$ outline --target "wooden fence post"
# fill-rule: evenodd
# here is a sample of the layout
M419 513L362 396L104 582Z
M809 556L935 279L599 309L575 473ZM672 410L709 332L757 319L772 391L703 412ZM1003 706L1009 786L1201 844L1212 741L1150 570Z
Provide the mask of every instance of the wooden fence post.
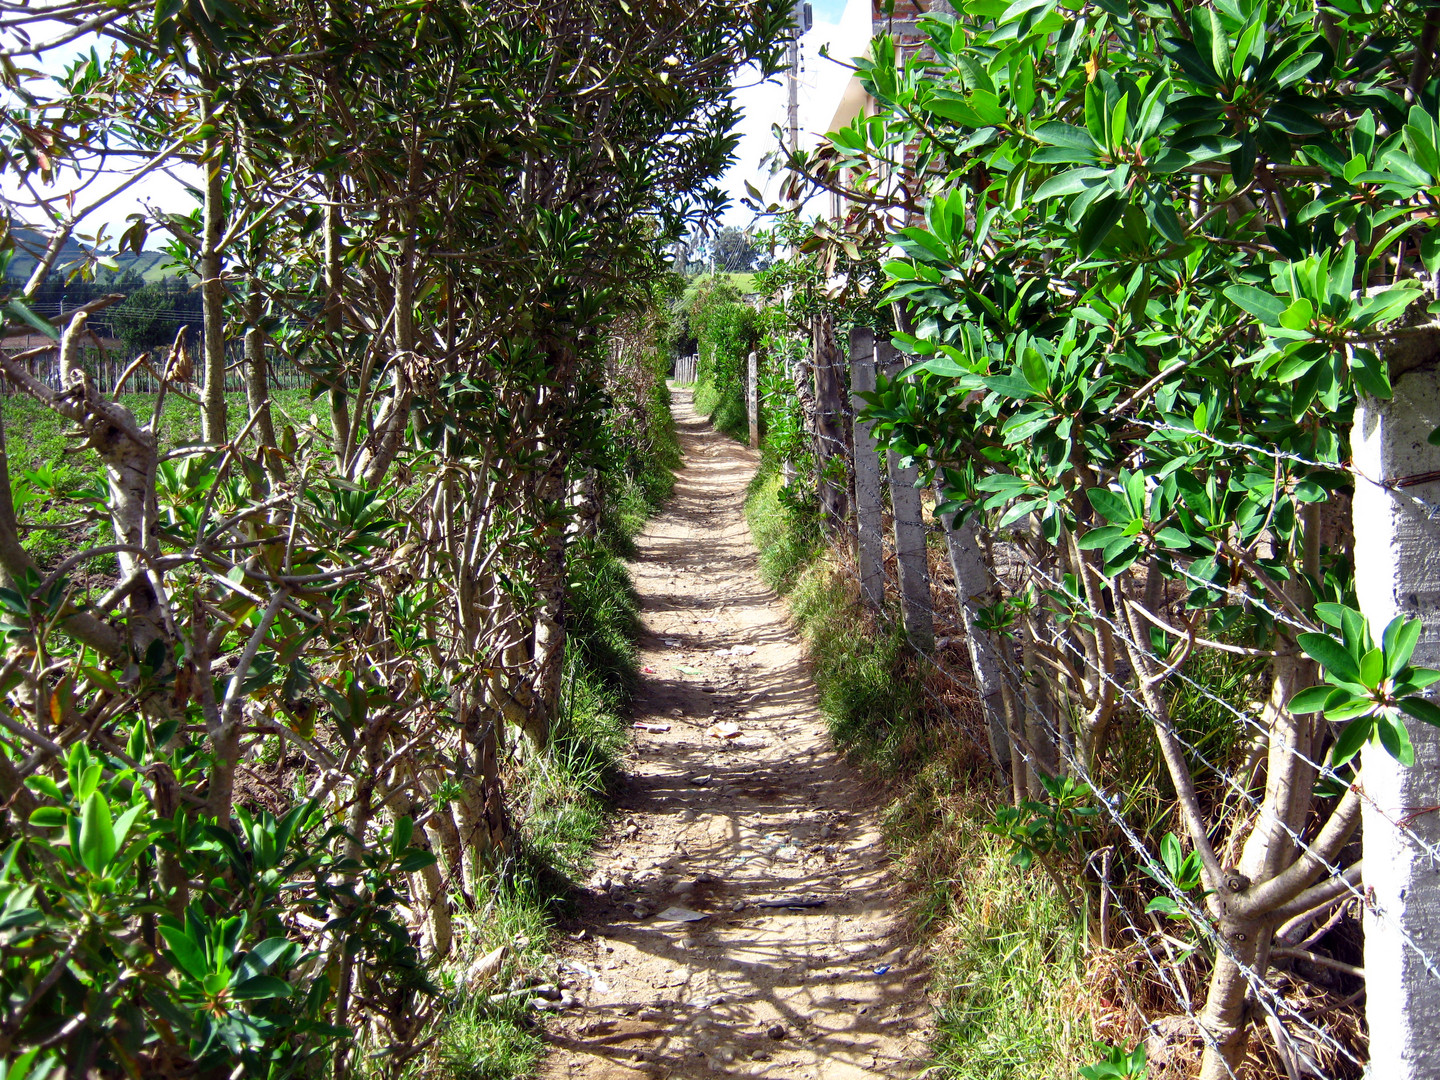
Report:
M750 444L751 448L760 448L759 413L758 366L758 357L755 351L748 353L747 408L749 424Z
M921 652L929 653L934 647L934 635L925 525L920 491L917 486L919 467L901 468L899 455L892 450L886 453L893 514L896 557L904 626L911 641ZM876 365L888 378L902 367L895 359L895 350L888 341L877 341L875 347Z
M857 539L856 553L862 594L869 603L878 608L883 605L885 576L883 562L883 499L878 455L870 424L860 421L859 416L864 404L857 395L875 389L875 335L869 328L854 327L849 332L850 349Z

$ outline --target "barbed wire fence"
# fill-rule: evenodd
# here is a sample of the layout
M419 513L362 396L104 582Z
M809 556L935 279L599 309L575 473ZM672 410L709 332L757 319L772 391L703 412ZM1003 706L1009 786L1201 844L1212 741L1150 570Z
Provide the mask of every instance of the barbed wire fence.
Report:
M1377 757L1367 750L1361 776L1328 764L1329 724L1311 746L1278 740L1274 708L1216 684L1199 659L1207 646L1227 655L1224 641L1189 647L1173 665L1157 655L1130 600L1116 589L1097 603L1052 560L1031 558L1025 539L989 533L986 585L1006 602L1048 599L1015 631L978 629L981 604L930 572L930 556L955 540L951 531L896 502L890 469L857 469L854 459L844 461L858 510L833 530L832 567L852 580L861 599L871 594L854 557L861 547L858 507L888 508L882 597L872 608L883 625L905 636L924 675L918 682L936 716L960 724L945 694L977 698L974 663L957 663L946 647L970 634L987 634L995 670L1019 716L1005 718L1014 767L1077 781L1113 839L1103 872L1096 869L1098 851L1067 853L1119 933L1100 924L1096 948L1123 952L1127 967L1164 992L1164 1002L1130 1000L1127 1019L1151 1049L1152 1076L1191 1076L1197 1049L1210 1048L1213 1076L1331 1080L1372 1075L1365 1025L1355 1007L1367 996L1367 965L1354 962L1362 917L1364 958L1382 940L1432 993L1440 992L1440 941L1416 927L1403 893L1377 896L1360 857L1383 831L1387 843L1406 849L1420 873L1440 874L1440 845L1423 836L1414 823L1439 805L1392 805L1367 790ZM1167 829L1137 819L1122 778L1076 748L1074 713L1085 704L1085 686L1111 694L1127 724L1120 737L1169 743L1179 751L1190 780L1203 786L1205 840L1232 863L1254 829L1277 828L1289 849L1274 876L1243 887L1262 886L1289 870L1304 886L1256 920L1263 942L1237 941L1222 904L1191 873L1182 881L1165 852ZM1440 507L1411 490L1422 472L1394 479L1350 461L1318 461L1277 449L1260 451L1280 463L1349 475L1436 529ZM1204 980L1221 963L1232 964L1245 990L1241 1025L1251 1033L1249 1056L1226 1055ZM1314 796L1298 825L1267 806L1263 761L1277 754L1292 756L1326 793ZM1217 749L1189 718L1158 706L1140 663L1155 660L1159 689L1204 703L1229 739ZM1296 635L1321 629L1263 589L1232 586L1226 597ZM924 593L902 587L897 572L907 543L896 535L918 529L939 541L923 557ZM1134 419L1167 438L1207 440L1212 447L1252 453L1258 448L1178 426ZM1115 643L1118 659L1105 666L1083 645L1083 633L1104 633ZM1216 582L1195 575L1182 559L1171 556L1163 568L1181 582L1214 590ZM1364 822L1336 839L1325 827L1357 800ZM812 431L819 459L855 454L849 444ZM1035 650L1054 660L1055 676L1026 663L1022 640L1028 632ZM1228 646L1247 661L1270 662L1277 651ZM1169 618L1159 630L1174 646L1181 633ZM1183 837L1183 814L1178 808L1165 817ZM1163 918L1145 898L1169 900ZM1031 790L1032 805L1055 801ZM858 430L853 444L865 453L867 441Z

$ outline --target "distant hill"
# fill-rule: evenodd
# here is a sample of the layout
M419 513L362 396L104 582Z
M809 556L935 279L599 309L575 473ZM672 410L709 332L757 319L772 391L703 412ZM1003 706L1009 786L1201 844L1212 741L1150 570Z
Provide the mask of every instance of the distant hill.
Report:
M97 269L96 284L112 284L133 275L137 276L145 283L152 283L179 276L187 280L192 280L189 275L165 267L170 260L166 253L154 251L144 251L140 253L127 252L119 254L103 251L116 262L118 270ZM12 233L16 243L16 250L8 269L6 276L13 281L24 281L28 279L46 246L46 238L37 231L26 228L15 228ZM72 237L65 245L56 264L56 270L86 258L89 250Z

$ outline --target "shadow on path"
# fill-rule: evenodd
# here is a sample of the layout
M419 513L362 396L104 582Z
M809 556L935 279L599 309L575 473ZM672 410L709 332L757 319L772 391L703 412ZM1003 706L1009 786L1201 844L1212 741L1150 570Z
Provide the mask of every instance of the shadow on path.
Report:
M642 601L642 683L634 709L636 721L668 730L638 730L626 767L615 830L601 849L559 970L579 1003L548 1025L553 1051L541 1074L550 1080L737 1075L815 1080L909 1076L923 1068L930 1021L918 956L911 958L899 937L873 799L860 777L830 751L799 641L778 598L758 581L754 548L742 512L745 489L759 461L755 452L713 431L693 410L688 390L676 389L674 409L685 461L672 499L637 540L638 556L630 568ZM672 907L705 917L688 923L665 917ZM811 906L764 906L789 899Z

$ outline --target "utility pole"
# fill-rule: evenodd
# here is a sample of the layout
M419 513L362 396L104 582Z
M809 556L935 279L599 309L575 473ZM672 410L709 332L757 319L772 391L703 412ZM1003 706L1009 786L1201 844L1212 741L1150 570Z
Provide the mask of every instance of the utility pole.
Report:
M798 151L799 132L798 93L800 66L800 37L811 29L813 22L812 4L797 0L794 9L794 19L787 47L787 59L788 107L787 115L789 138L789 150L793 154Z
M791 34L787 47L788 53L787 83L788 87L788 117L789 150L792 155L798 151L798 136L799 132L798 111L799 58L800 54L798 31Z

